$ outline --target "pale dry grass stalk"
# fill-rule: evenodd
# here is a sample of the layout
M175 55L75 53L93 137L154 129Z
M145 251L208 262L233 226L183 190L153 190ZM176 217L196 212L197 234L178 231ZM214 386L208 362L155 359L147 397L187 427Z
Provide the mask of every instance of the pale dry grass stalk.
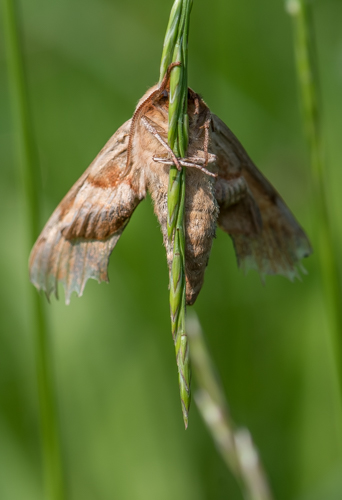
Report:
M189 339L192 365L198 388L195 393L194 398L204 421L225 463L237 480L246 500L272 500L272 494L257 450L247 429L237 429L230 415L226 398L204 339L200 324L196 315L193 313L187 318L186 325Z

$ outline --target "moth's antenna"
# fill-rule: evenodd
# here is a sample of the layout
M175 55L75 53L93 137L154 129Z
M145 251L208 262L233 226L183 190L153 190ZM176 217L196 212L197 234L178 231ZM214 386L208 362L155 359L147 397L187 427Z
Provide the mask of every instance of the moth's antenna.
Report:
M172 69L177 66L181 66L181 62L173 62L175 63L171 63L168 67L164 77L161 83L160 84L158 89L160 92L161 93L166 89L168 82L169 81Z
M127 154L126 167L121 176L125 176L129 173L131 166L131 158L133 139L136 125L137 121L143 112L152 101L163 93L167 86L169 81L172 69L177 66L181 66L181 62L174 62L168 66L167 70L163 79L158 88L151 93L136 109L134 113L132 118L131 123L129 134L129 140L127 148Z
M131 156L133 140L135 129L136 123L138 119L142 113L147 107L153 98L159 93L159 89L157 89L151 93L136 109L133 115L129 132L129 140L127 148L127 154L126 167L122 175L125 176L129 173L131 166Z

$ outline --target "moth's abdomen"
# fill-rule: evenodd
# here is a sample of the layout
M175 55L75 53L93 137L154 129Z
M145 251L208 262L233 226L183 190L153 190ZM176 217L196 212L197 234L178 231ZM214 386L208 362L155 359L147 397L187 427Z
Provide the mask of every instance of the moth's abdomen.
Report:
M185 221L185 242L186 302L188 305L192 305L195 301L203 285L205 270L209 260L213 239L215 235L217 212L215 204L213 203L209 212L206 207L204 210L193 210L186 212Z
M246 195L248 189L246 181L243 176L239 176L239 177L229 180L218 178L215 184L215 197L217 201L221 208L226 208L231 206L241 201Z
M203 285L205 269L208 263L216 227L216 222L218 215L218 206L213 193L213 180L202 172L187 169L186 188L185 217L185 261L186 283L186 301L188 305L192 305L195 301Z
M193 169L186 169L185 223L185 262L186 284L186 303L191 306L195 301L203 284L205 270L208 262L216 227L216 222L218 215L218 206L214 194L213 179L201 171ZM167 253L168 270L171 271L173 255L173 245L168 243L167 228L167 190L169 173L167 168L151 163L150 176L148 188L151 194L154 204L154 209L160 223L163 236L163 240Z

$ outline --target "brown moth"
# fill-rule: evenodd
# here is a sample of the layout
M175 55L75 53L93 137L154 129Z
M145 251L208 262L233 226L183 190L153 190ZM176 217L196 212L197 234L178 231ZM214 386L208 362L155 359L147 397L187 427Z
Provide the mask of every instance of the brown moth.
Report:
M88 278L93 278L99 282L108 280L107 268L110 255L135 209L148 191L151 195L163 235L169 269L172 262L172 247L167 238L167 195L170 164L175 163L177 167L186 166L185 228L186 300L189 305L194 303L201 289L217 224L232 237L239 266L245 269L254 268L261 274L281 274L293 280L299 274L300 260L311 253L310 243L304 232L277 192L255 166L235 136L219 118L212 114L202 99L190 89L188 94L189 142L187 158L176 159L167 144L168 118L168 74L162 84L151 88L140 101L132 118L120 127L54 211L34 246L30 258L30 279L37 289L45 292L48 298L53 291L57 295L57 282L64 284L66 304L70 302L70 296L74 290L81 297Z

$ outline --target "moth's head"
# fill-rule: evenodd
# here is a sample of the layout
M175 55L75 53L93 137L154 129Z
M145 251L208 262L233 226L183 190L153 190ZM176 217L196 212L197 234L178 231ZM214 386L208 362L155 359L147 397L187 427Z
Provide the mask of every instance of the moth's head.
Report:
M146 112L149 109L156 106L166 110L168 109L169 95L169 89L167 88L163 90L159 91L159 85L155 85L149 89L138 102L136 109L137 110Z
M154 92L158 89L158 85L157 84L148 89L146 93L142 96L140 100L138 101L137 108L146 101L147 102Z

